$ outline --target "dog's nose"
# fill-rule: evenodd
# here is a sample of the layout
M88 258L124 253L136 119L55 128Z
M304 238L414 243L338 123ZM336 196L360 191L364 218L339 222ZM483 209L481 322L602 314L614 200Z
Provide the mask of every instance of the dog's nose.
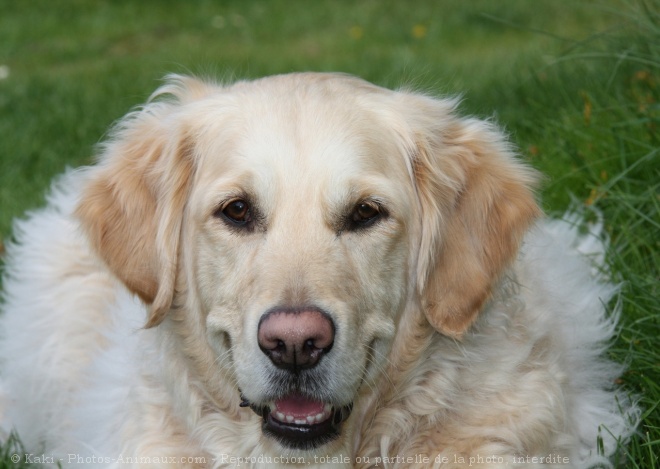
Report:
M329 352L334 342L335 327L328 314L316 309L305 309L303 310L276 310L267 313L261 318L258 329L258 343L261 349L277 367L289 370L295 373L303 369L311 368L317 364L324 354Z

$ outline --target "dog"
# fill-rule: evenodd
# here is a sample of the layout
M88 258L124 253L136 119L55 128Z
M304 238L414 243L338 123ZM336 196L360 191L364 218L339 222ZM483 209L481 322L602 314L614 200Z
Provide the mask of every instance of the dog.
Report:
M355 467L424 468L587 467L608 462L634 430L638 407L615 383L623 368L602 356L616 329L617 312L606 308L616 291L604 267L605 241L597 224L583 234L579 215L562 220L543 219L535 197L538 175L518 158L503 132L492 122L458 115L456 99L443 99L408 90L389 91L349 75L301 72L224 85L185 76L170 76L145 105L124 116L99 149L96 165L69 171L55 182L46 207L15 223L15 238L7 247L0 349L3 429L19 433L29 457L67 467L82 463L91 467Z

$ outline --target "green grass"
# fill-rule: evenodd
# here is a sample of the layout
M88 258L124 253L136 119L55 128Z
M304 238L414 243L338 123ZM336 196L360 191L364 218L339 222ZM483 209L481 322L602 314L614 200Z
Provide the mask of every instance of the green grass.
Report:
M658 1L610 0L573 2L566 0L511 0L375 1L322 0L311 2L282 0L262 1L102 1L0 0L0 66L10 74L0 81L0 237L9 237L11 219L41 204L50 179L66 167L90 163L94 147L112 122L147 98L167 72L190 72L222 78L250 77L301 70L344 71L385 86L409 84L436 94L463 94L463 111L484 117L495 116L519 146L522 156L548 176L541 195L545 210L560 214L574 199L597 206L603 212L612 244L610 260L615 276L623 282L623 313L621 333L610 354L630 366L622 381L638 397L645 411L639 434L626 448L626 468L653 469L660 466L660 312L658 298L660 254L660 133L660 6ZM0 454L0 467L10 467L7 457Z
M34 468L37 466L31 463L28 459L25 458L26 451L16 433L12 432L6 440L5 440L0 448L0 469L27 469Z

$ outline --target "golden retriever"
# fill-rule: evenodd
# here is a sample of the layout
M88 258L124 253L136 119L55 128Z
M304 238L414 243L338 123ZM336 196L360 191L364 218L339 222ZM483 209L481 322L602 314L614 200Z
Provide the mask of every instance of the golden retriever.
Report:
M537 175L517 158L500 130L492 123L456 115L457 100L435 98L407 90L391 91L345 75L302 73L223 85L172 75L147 104L124 117L100 149L97 165L65 174L55 185L46 208L16 223L16 241L8 247L1 350L4 430L16 429L27 447L24 459L67 466L132 467L520 467L586 467L607 461L634 429L638 409L613 383L622 369L601 356L615 329L615 314L607 316L605 305L616 291L602 273L604 244L595 232L579 235L578 220L542 220L533 192Z

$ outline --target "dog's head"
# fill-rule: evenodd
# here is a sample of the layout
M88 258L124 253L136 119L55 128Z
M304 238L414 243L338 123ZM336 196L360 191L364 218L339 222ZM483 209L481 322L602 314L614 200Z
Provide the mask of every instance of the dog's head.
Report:
M429 323L440 333L458 338L467 331L488 298L498 277L515 255L521 236L538 211L530 189L535 175L514 158L501 134L489 123L454 115L455 100L439 100L413 93L388 91L351 77L322 74L296 74L220 86L178 77L158 92L171 100L156 100L124 119L105 148L99 166L84 194L78 212L96 250L119 279L150 306L149 327L173 320L185 323L187 355L205 364L205 373L226 376L236 391L236 405L249 406L263 418L263 432L287 448L310 449L336 441L358 395L371 389L386 365L395 335L411 309L422 308Z

